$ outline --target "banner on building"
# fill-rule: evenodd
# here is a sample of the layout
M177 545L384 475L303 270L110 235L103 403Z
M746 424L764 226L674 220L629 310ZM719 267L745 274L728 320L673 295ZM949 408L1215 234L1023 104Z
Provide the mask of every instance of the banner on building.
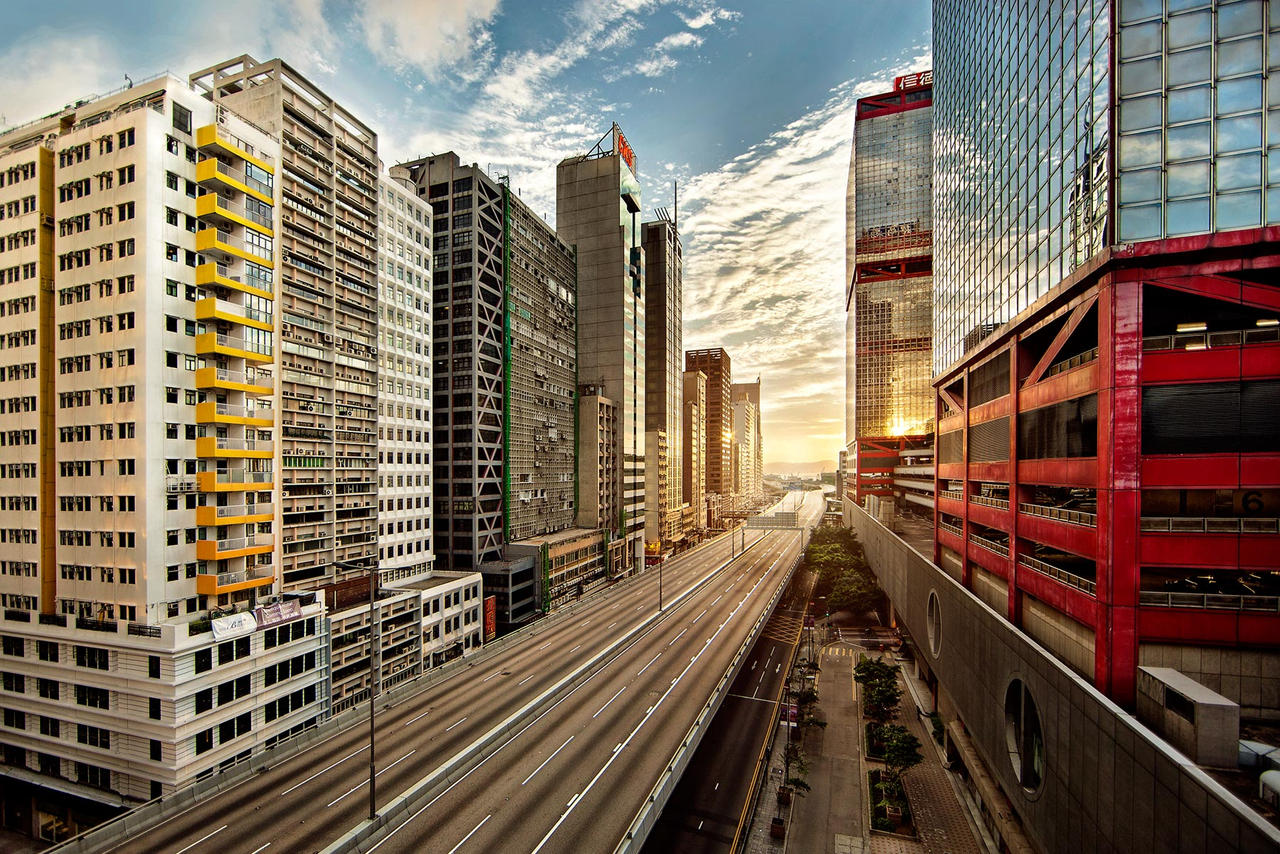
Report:
M496 596L489 596L484 598L484 638L485 642L492 640L496 634Z
M248 612L240 612L233 614L215 618L211 620L211 628L215 640L221 641L249 634L256 630L257 622L253 614Z

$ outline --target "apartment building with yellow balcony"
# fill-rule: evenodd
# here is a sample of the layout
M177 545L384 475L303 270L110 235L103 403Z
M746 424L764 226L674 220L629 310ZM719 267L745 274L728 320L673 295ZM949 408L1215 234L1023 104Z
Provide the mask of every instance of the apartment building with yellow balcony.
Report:
M0 136L0 389L0 511L0 793L6 815L25 815L30 833L53 841L126 805L156 797L313 723L326 711L324 604L314 593L281 595L278 558L278 301L280 162L277 138L168 74L100 98L88 99Z

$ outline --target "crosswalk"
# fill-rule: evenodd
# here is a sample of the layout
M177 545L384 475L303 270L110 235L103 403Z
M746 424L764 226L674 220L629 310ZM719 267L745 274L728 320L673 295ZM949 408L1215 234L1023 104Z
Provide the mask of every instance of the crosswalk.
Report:
M843 647L828 647L823 650L823 655L830 657L853 657L859 650Z

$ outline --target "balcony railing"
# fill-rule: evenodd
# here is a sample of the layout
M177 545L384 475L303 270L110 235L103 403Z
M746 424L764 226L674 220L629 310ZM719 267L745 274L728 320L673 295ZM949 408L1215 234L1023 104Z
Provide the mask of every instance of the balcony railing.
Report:
M1280 533L1280 519L1255 517L1149 517L1143 516L1140 523L1142 532L1189 533L1220 533L1273 534Z
M256 275L232 275L228 265L218 262L214 262L214 271L218 277L254 288L269 293L273 293L273 283L270 278Z
M970 541L974 542L998 554L1008 557L1009 553L1009 546L971 532L969 536Z
M242 205L232 202L219 194L215 203L217 208L256 223L268 229L273 227L272 218L256 210L251 210Z
M235 316L271 325L273 317L271 312L267 312L232 303L216 298L207 298L201 301L207 308L211 308L215 312Z
M220 451L258 451L271 452L274 448L274 442L267 440L245 439L216 437L216 449Z
M976 504L987 506L1006 511L1009 509L1009 500L985 496L975 494L971 496L970 501Z
M275 574L271 565L259 565L246 570L217 573L217 585L221 587L271 577ZM212 575L215 573L200 573L204 575Z
M274 507L273 503L262 503L227 505L204 505L204 507L212 507L216 519L222 519L246 516L267 515L273 513Z
M223 416L270 420L272 419L274 410L268 407L250 408L243 405L215 402L214 411L216 415Z
M1023 514L1033 515L1079 525L1091 527L1096 527L1096 514L1077 510L1026 503L1019 503L1018 508Z
M1280 596L1269 596L1193 593L1149 591L1141 591L1140 596L1140 604L1146 606L1269 612L1273 613L1280 612Z
M239 337L221 333L217 333L215 339L218 346L256 353L268 356L272 356L272 348L269 343L249 342Z
M1099 349L1095 347L1090 350L1054 364L1047 368L1044 374L1046 378L1092 361L1097 360Z
M216 474L216 480L221 483L245 483L249 484L260 483L271 483L273 479L273 472L264 472L237 470L235 471L222 471L209 474Z
M959 537L963 537L962 529L958 526L945 522L940 521L938 525L941 530L947 531Z
M1068 585L1084 591L1091 595L1096 595L1096 581L1080 576L1036 558L1024 555L1019 558L1019 564L1033 570L1054 578Z
M215 368L217 381L257 386L270 389L273 385L273 378L271 374L263 372L257 372L251 376L245 372L219 368Z
M214 159L217 172L249 187L269 197L274 194L271 186L246 175L243 170L235 168L218 159Z
M262 547L269 547L274 545L274 538L272 534L265 534L259 533L253 535L216 540L216 547L218 552L226 552L249 548Z
M1269 327L1230 331L1187 333L1143 338L1143 351L1211 349L1217 347L1239 346L1243 344L1280 343L1280 327Z
M166 492L172 493L193 492L197 489L197 478L193 475L166 475Z

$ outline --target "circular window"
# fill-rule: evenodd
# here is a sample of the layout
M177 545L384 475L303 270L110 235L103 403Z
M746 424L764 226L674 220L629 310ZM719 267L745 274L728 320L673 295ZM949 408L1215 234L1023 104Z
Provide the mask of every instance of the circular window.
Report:
M927 636L931 654L936 660L939 656L941 649L941 635L942 631L941 620L941 611L939 598L935 590L930 590L927 607Z
M1006 735L1009 757L1014 773L1025 792L1033 794L1039 791L1044 779L1045 749L1039 713L1033 698L1023 681L1015 677L1007 688L1005 700Z

